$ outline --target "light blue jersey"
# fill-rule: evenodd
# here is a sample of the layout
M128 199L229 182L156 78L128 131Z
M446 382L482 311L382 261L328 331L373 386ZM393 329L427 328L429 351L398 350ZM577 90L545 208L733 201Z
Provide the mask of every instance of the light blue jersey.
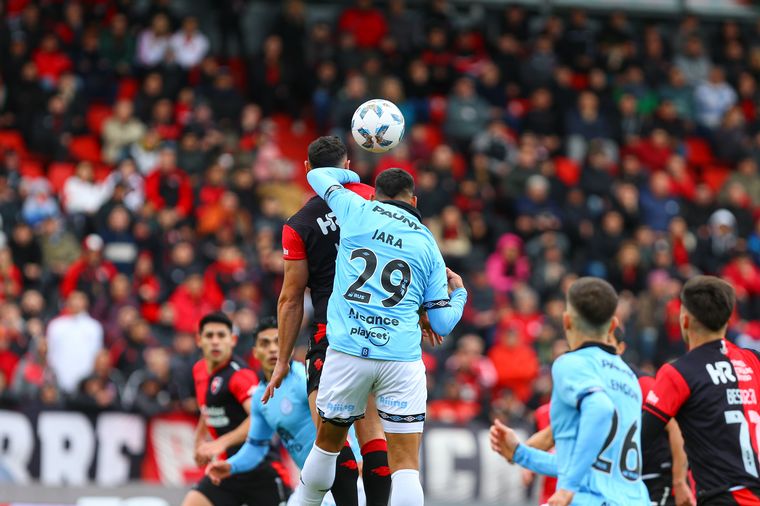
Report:
M282 443L298 467L302 467L316 439L316 430L311 417L306 389L306 374L302 364L294 363L289 373L267 404L262 404L261 400L267 384L261 381L251 396L250 426L246 442L237 453L228 459L232 467L232 473L235 474L253 469L259 464L268 451L270 441L276 431ZM357 461L360 461L361 456L354 436L349 439Z
M650 504L647 490L641 478L641 449L640 440L642 395L636 375L611 348L597 343L589 343L557 359L552 368L553 386L550 415L556 450L556 456L520 445L515 455L515 462L542 474L556 475L558 479L557 488L569 490L576 494L571 504L585 506L645 506Z
M466 298L466 290L458 289L449 296L445 265L433 235L421 222L418 210L403 202L366 200L340 185L359 181L358 175L346 169L321 168L310 171L307 176L310 184L335 213L341 232L332 294L329 300L327 334L331 348L349 355L388 361L416 361L421 359L421 334L418 311L421 306L427 308L433 330L442 335L448 334L460 318Z

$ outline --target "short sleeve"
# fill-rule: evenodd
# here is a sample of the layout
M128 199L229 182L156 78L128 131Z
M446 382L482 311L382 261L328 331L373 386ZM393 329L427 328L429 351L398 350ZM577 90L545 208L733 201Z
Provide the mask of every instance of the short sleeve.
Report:
M306 247L302 238L293 228L286 224L283 226L282 239L283 258L286 260L302 260L307 259Z
M428 275L427 283L424 294L423 307L428 310L438 307L445 307L449 303L448 282L446 272L446 267L440 252L435 248L431 269Z
M676 368L669 364L664 364L658 372L653 386L649 392L645 395L644 402L644 409L664 422L668 421L677 414L683 404L690 395L690 389L686 381Z
M559 358L552 367L552 377L555 390L559 399L566 404L578 410L583 398L595 392L604 391L603 380L595 372L586 359L582 356L571 352Z
M234 396L241 404L250 398L255 388L259 382L258 378L252 369L240 369L231 376L229 388L231 392Z

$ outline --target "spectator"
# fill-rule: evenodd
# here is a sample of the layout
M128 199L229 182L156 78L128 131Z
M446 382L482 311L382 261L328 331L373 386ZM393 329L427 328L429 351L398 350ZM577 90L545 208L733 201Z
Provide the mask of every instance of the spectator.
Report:
M74 234L66 229L61 219L56 217L52 217L42 221L41 228L40 246L42 253L42 268L56 276L63 276L68 268L80 255L81 250L79 242Z
M16 300L21 294L23 286L23 280L21 270L14 264L11 250L7 247L0 247L0 303L10 300Z
M108 61L110 68L114 70L118 76L125 76L130 75L134 61L136 46L136 40L134 36L130 31L127 16L123 13L116 13L111 19L109 27L101 31L99 45L102 56Z
M144 180L138 169L134 160L130 158L126 158L121 160L115 169L108 177L105 183L111 194L111 199L104 204L102 210L111 208L110 203L122 204L132 213L137 213L142 209L145 199ZM116 202L114 202L114 193L120 192Z
M698 36L690 36L686 42L683 52L675 57L674 62L674 66L680 70L684 77L686 82L691 86L695 86L707 79L710 72L711 63L705 54L702 42Z
M147 176L151 174L158 165L159 159L159 155L161 151L161 137L156 129L151 128L145 133L140 141L133 144L130 150L130 156L133 160L139 171L143 176Z
M70 401L71 406L84 411L98 411L108 409L118 409L121 405L120 403L124 381L120 373L111 367L111 360L109 352L104 349L98 352L96 356L92 374L83 379L80 384L77 392Z
M525 402L531 397L533 382L537 377L539 372L539 365L536 353L533 347L522 342L518 326L513 325L500 332L495 344L488 352L488 357L495 366L497 378L495 385L496 389L509 389L520 401Z
M388 27L383 13L378 9L372 7L372 0L356 0L356 7L349 7L343 11L338 22L338 28L340 32L352 35L356 41L357 46L362 49L376 49L388 30Z
M77 165L75 173L66 180L63 189L63 202L67 213L75 223L76 228L80 233L91 227L90 220L108 197L108 189L106 185L95 182L94 168L90 162L82 161Z
M146 352L146 370L137 371L131 375L128 381L125 394L125 403L141 415L148 417L171 411L179 399L179 394L176 384L172 383L169 353L163 348L152 348Z
M176 153L173 147L166 146L161 149L159 156L157 168L147 176L145 183L146 200L153 210L162 214L163 223L169 228L173 227L176 223L189 217L193 207L193 197L189 179L186 173L176 165Z
M166 53L170 48L170 22L168 17L164 13L154 15L150 27L146 28L139 34L137 42L137 60L143 67L152 68L158 66L164 59Z
M47 110L37 116L34 122L30 140L30 144L34 150L45 154L47 159L62 160L66 158L74 127L72 116L67 110L64 98L60 95L54 95L47 101Z
M736 169L728 178L724 183L719 196L720 201L725 204L728 200L728 190L733 184L738 184L745 189L753 207L760 207L760 175L758 172L757 164L753 158L744 158L738 162Z
M480 336L473 334L467 334L458 339L456 349L452 356L447 360L445 365L447 373L462 387L460 393L462 400L481 403L488 402L491 388L496 384L496 371L490 359L484 355L484 342Z
M174 311L175 317L175 327L177 331L188 332L192 332L197 328L197 323L203 315L219 308L212 301L205 297L205 288L203 278L199 272L191 271L183 282L172 294L169 301Z
M23 284L29 288L37 286L41 283L43 274L42 267L42 251L40 245L31 228L25 223L21 222L16 225L13 230L9 242L14 264L19 267L22 277Z
M105 295L107 286L115 275L117 271L114 265L103 258L104 243L102 238L95 234L89 234L83 242L84 250L80 258L69 266L60 284L61 297L68 298L75 290L84 292L89 297L93 299Z
M527 280L530 274L530 269L528 259L522 254L522 240L517 236L513 234L505 234L498 241L496 247L496 251L490 255L486 263L486 270L490 283L497 292L504 294L512 291L516 284Z
M209 49L209 42L207 37L198 30L198 20L194 17L190 16L183 20L181 30L172 35L169 43L169 47L173 52L177 62L182 69L190 69L197 66L206 55Z
M739 107L733 107L727 111L723 117L719 127L715 130L714 135L715 154L718 159L733 165L737 164L740 160L750 155L751 145L751 141L746 129L743 113Z
M32 340L29 351L24 355L18 363L11 384L11 391L14 397L21 402L28 402L45 399L58 399L58 384L56 375L51 364L48 360L48 339L43 336L39 336Z
M121 100L115 105L113 116L106 120L103 126L102 136L103 140L103 160L109 163L116 163L124 154L125 149L142 139L145 134L145 127L140 120L133 116L133 105L131 101L127 100Z
M643 223L656 231L666 231L669 222L671 218L679 214L680 210L680 206L678 200L672 197L670 193L670 181L668 175L662 172L658 172L651 175L649 188L641 191L640 202Z
M469 78L463 77L456 81L453 93L450 97L448 103L444 128L448 137L461 149L467 148L472 138L485 128L489 117L488 104L481 98L476 95L474 82Z
M33 59L37 69L39 77L44 87L49 90L55 88L61 75L72 68L72 63L70 59L59 47L59 41L55 35L48 33L43 38L38 49L35 53Z
M92 373L96 356L103 346L103 327L87 313L88 299L82 291L72 291L67 295L65 310L51 322L47 330L47 339L49 346L49 360L50 366L54 372L62 391L69 393L74 393L78 387L80 381Z
M587 151L589 142L595 140L608 140L612 138L610 128L606 119L599 109L598 97L590 92L584 92L579 96L577 108L568 114L565 120L565 131L568 145L567 149L569 157L579 161L583 159Z
M697 257L694 262L697 267L704 272L710 274L714 274L718 272L720 266L725 264L730 260L734 253L737 242L736 219L732 213L725 209L719 209L710 216L709 223L709 235L699 241L697 249Z
M695 115L697 123L707 129L713 130L719 126L724 114L737 102L737 97L736 93L733 89L725 80L723 70L717 66L710 69L708 78L697 86L695 90Z
M446 260L447 265L458 265L460 270L463 266L462 262L467 258L471 250L471 244L469 238L469 233L466 225L458 208L454 206L447 206L442 211L440 220L434 220L429 223L429 227L438 244L442 254Z

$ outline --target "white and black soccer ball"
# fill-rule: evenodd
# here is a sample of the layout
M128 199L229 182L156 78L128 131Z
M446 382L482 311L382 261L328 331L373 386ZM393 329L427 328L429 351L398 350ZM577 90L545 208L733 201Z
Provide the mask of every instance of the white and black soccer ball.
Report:
M385 152L397 146L404 136L405 124L403 115L397 106L388 100L380 99L373 99L364 103L356 109L351 122L351 130L354 140L365 150L375 153Z

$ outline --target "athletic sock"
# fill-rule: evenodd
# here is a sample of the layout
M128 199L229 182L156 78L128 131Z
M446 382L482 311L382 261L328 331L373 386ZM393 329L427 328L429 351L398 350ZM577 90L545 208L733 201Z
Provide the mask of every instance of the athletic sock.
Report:
M403 469L392 473L392 493L390 501L390 506L422 506L424 503L424 495L421 483L419 477L419 471L411 469Z
M335 479L331 490L336 506L358 506L358 495L357 491L358 467L354 454L349 444L346 444L337 457Z
M362 477L365 490L366 500L367 506L387 506L390 494L391 484L390 470L388 466L387 444L384 439L375 439L364 444L361 449L363 460L363 466Z
M335 478L336 463L339 453L328 452L323 450L315 444L312 449L307 458L301 471L301 478L302 488L300 492L300 498L302 506L320 506L325 495L332 486Z

